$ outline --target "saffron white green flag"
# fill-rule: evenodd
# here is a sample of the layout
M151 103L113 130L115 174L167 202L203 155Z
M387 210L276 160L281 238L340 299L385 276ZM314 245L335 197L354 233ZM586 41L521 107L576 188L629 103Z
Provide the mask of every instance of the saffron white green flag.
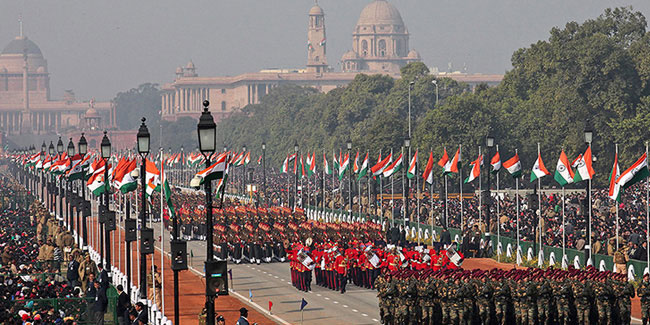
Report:
M395 174L395 173L401 169L402 165L403 156L401 153L398 158L391 164L384 169L383 173L384 177L389 177Z
M583 155L577 160L577 164L576 171L574 177L574 182L578 182L591 179L595 173L592 167L592 162L591 147L589 146Z
M620 176L620 168L618 162L618 153L616 153L614 162L612 170L610 174L609 181L609 187L608 196L613 200L620 202L621 196L621 187L616 181Z
M619 177L617 181L618 184L625 189L644 179L648 177L649 173L648 168L647 155L645 152L634 164L622 173Z
M520 160L518 156L518 153L514 153L516 154L511 158L503 163L503 167L511 174L513 178L518 178L521 176L522 172L522 166Z
M368 151L359 169L357 180L359 180L367 174L369 161L369 156Z
M412 179L416 175L417 171L418 151L416 149L416 151L410 162L409 167L407 173L407 177L408 179Z
M543 160L542 162L541 154L538 153L538 157L531 171L531 179L530 181L532 182L545 176L550 174L544 165Z
M563 150L562 150L561 154L558 160L555 173L553 178L561 185L559 186L564 186L573 182L574 174L569 164L568 158Z

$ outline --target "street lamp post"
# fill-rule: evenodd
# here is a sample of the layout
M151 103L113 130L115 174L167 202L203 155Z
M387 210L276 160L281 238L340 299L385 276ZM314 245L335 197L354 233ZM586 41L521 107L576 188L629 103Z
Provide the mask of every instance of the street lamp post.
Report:
M105 213L104 221L105 239L106 262L105 269L108 275L110 284L111 272L111 227L108 226L109 202L109 196L110 188L108 174L108 166L109 160L111 156L111 144L106 131L104 133L101 143L100 147L101 151L101 155L104 160L105 167L104 170L104 184L105 188L103 196L104 213Z
M66 197L66 204L68 208L67 213L68 224L67 226L69 231L72 232L74 231L74 220L72 214L73 207L71 203L72 195L72 182L70 179L70 174L66 179L67 186ZM67 147L67 154L69 158L70 162L70 168L72 168L72 159L75 154L75 148L71 137L69 143Z
M264 141L262 144L262 154L263 182L263 191L264 203L266 203L266 173L265 160L266 144Z
M82 247L87 245L87 228L86 219L87 217L82 208L86 204L85 195L84 178L82 177L79 181L79 186L78 191L81 192L81 203L78 207L78 214L81 213L81 217L77 220L81 220L81 229L77 233L77 242L80 243L79 238L79 233L81 232L82 239L83 245L79 244ZM87 142L83 132L80 138L78 144L79 154L83 160L87 152Z
M50 175L48 179L48 189L47 187L48 195L48 207L51 213L55 213L55 202L53 184L52 180L52 176ZM51 161L55 153L53 142L51 141L49 146L48 149Z
M213 206L212 201L212 190L211 181L204 182L206 214L207 243L206 252L205 272L206 280L206 323L209 325L215 325L214 296L209 294L210 291L208 277L208 271L213 261L213 221L212 210ZM212 116L209 110L209 101L204 99L203 103L204 109L199 120L197 127L199 149L204 156L206 161L206 168L210 166L210 155L216 151L216 125Z
M349 178L348 199L348 203L349 207L348 212L349 218L352 218L352 182L353 172L352 168L349 167ZM351 155L352 143L350 139L348 139L346 144L348 153L348 161L352 160L351 159ZM350 165L348 162L348 166Z
M63 214L62 199L63 191L62 186L63 180L59 178L58 197L58 211L59 209L58 217L59 219L63 219ZM59 137L57 144L57 151L59 155L59 160L64 151L64 148L63 143L61 137Z
M490 234L491 227L490 229L491 223L491 204L492 200L491 193L491 183L490 176L491 172L489 168L485 168L487 173L487 185L486 210L486 241L490 242L489 241L491 233ZM495 140L491 133L488 132L488 134L486 137L486 144L487 150L486 155L489 160L492 153L492 149L495 144Z
M586 190L586 196L585 200L587 200L588 208L588 241L589 245L588 254L588 258L585 264L589 264L587 262L592 259L592 203L591 182L591 178L589 178ZM592 144L593 138L593 131L591 128L590 122L591 121L587 120L584 131L584 136L585 142L590 149ZM541 206L540 209L541 212Z
M144 117L140 120L142 121L137 134L137 149L141 159L141 169L140 173L141 183L141 194L140 223L141 221L140 229L141 241L143 237L143 233L147 227L146 226L146 201L145 197L146 189L146 158L150 151L150 135L147 127L145 123L146 119ZM147 299L147 284L146 279L147 261L147 254L141 250L140 259L140 299Z
M294 191L293 210L295 211L297 205L298 189L298 171L296 167L295 174L295 182ZM297 142L297 141L294 142L295 164L293 164L297 167L298 154L298 150L299 148Z

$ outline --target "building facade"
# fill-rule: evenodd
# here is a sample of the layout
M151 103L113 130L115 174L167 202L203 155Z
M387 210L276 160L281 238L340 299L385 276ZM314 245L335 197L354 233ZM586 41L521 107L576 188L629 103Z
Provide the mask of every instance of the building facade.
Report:
M247 105L259 103L261 98L273 88L287 84L316 88L323 93L347 85L360 73L374 74L379 73L389 75L394 78L399 78L400 68L409 63L420 61L420 55L409 47L409 34L398 10L385 0L373 0L362 11L353 32L352 50L343 55L341 60L342 72L335 72L328 65L326 55L325 13L316 3L308 13L307 39L308 39L306 69L272 69L230 77L200 77L193 62L177 67L174 82L162 85L162 117L167 120L175 120L185 115L197 119L202 111L202 103L206 98L211 104L210 109L217 122L225 118ZM468 83L473 86L483 83L496 86L502 79L503 75L451 73L436 75Z
M67 90L61 100L52 100L50 92L50 80L46 61L39 47L32 41L22 34L22 26L20 35L6 45L0 54L0 130L8 136L21 135L60 134L75 130L110 128L115 125L115 110L112 102L77 102L73 90Z

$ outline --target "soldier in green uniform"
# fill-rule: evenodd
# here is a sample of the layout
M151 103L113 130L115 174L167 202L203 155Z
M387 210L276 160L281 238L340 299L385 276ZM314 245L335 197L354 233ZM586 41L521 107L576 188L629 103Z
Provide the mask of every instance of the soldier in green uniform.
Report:
M563 282L556 281L553 287L553 294L555 298L555 305L557 313L557 324L568 324L569 322L570 303L571 299L572 289L571 283L569 279L565 279Z
M643 279L637 290L637 294L640 298L641 302L642 320L643 325L648 324L650 315L650 277L648 273L643 275Z
M515 294L514 293L515 299L515 312L516 320L517 324L527 324L526 301L526 292L527 286L523 278L524 277L518 277L517 280Z
M465 315L462 312L462 307L463 307L461 294L462 292L462 285L459 278L455 278L454 283L449 285L445 296L447 304L447 309L449 324L458 324L459 320ZM444 316L444 309L443 314Z
M418 296L417 283L419 280L413 277L411 277L406 280L407 282L406 295L404 298L408 311L407 316L408 320L408 324L418 325L421 318L420 313L419 306L417 302Z
M616 293L617 303L619 315L619 321L623 324L630 324L631 320L631 299L635 297L635 290L633 285L626 280L618 282L618 287L615 293Z
M433 306L434 298L436 294L435 284L432 278L426 277L425 279L418 281L417 287L418 297L421 313L420 324L433 324Z
M467 281L463 284L461 284L461 298L462 296L461 309L462 316L460 319L461 324L472 324L474 304L474 298L477 294L475 285L471 279L467 279Z
M543 279L537 283L537 304L538 318L539 324L551 324L551 311L552 289L550 284L547 279Z
M494 288L492 286L491 281L488 280L486 276L483 276L479 285L479 294L477 297L477 304L479 311L479 315L480 319L483 324L491 324L492 304L492 300L494 292Z
M398 294L394 299L395 303L394 314L395 316L396 324L408 324L408 307L407 303L408 287L408 279L398 279L397 290Z
M594 296L591 287L587 282L585 276L581 276L579 282L574 284L574 291L575 303L577 314L578 322L581 324L590 324L590 305L592 300Z
M606 276L600 276L594 286L595 286L594 291L596 299L597 308L599 321L600 324L608 324L612 322L611 315L612 307L610 302L613 296L612 284L610 281L606 281Z
M495 281L494 292L494 299L496 314L496 318L497 324L505 325L507 321L507 315L509 302L511 301L511 296L510 285L508 280L502 278Z
M377 295L378 299L378 303L380 311L380 319L383 324L387 324L386 319L388 308L388 298L387 293L388 289L391 284L389 272L378 276L375 282L375 286L378 292Z

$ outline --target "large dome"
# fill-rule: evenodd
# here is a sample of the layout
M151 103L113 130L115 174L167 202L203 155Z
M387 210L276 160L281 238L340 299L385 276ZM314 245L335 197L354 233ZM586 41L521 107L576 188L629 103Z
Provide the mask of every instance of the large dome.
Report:
M403 21L399 12L393 5L384 0L375 0L363 9L358 20L357 25L404 25Z
M39 47L33 42L26 37L21 37L19 36L10 42L3 50L1 54L25 54L23 53L35 55L42 56L42 53Z

